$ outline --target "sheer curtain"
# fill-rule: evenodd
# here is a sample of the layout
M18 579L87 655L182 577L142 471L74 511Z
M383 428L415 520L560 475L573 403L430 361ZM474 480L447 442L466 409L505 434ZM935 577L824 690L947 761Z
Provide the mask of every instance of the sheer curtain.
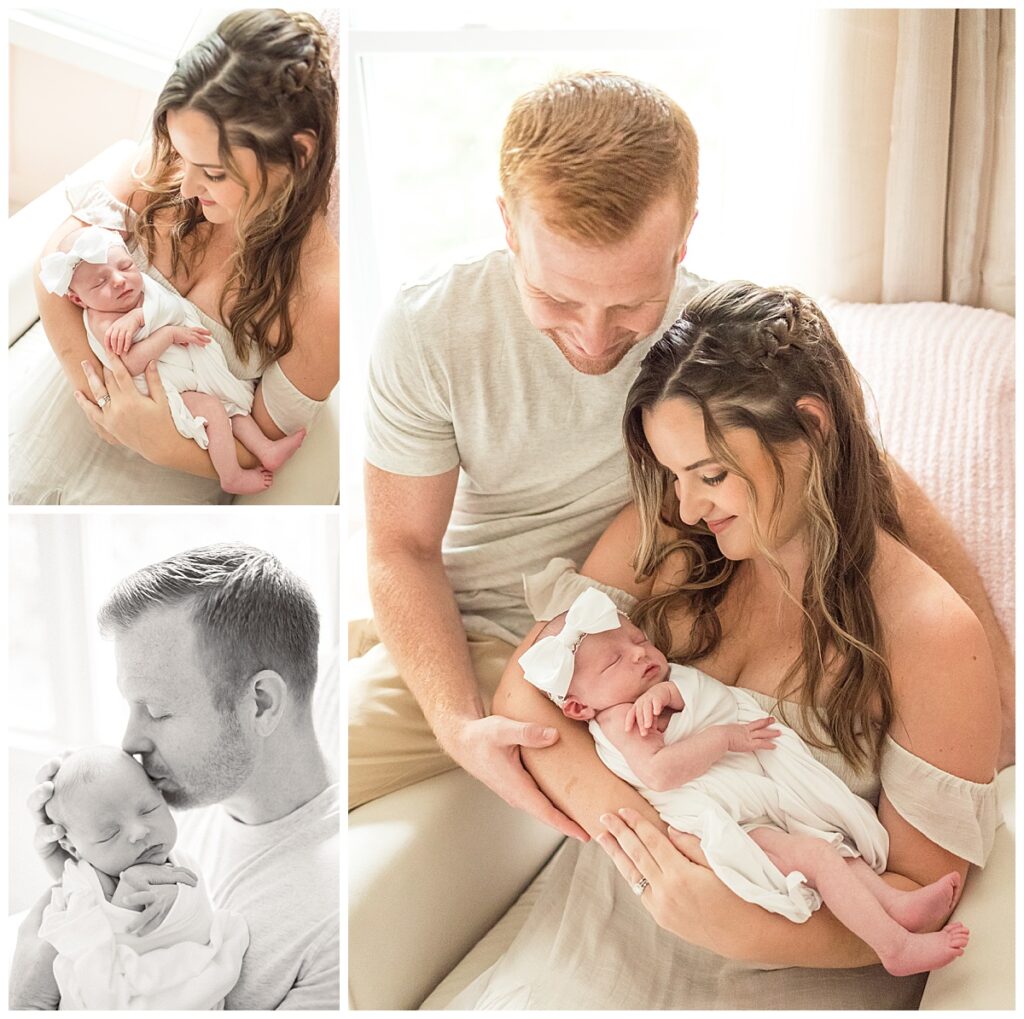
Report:
M822 137L820 169L813 191L817 223L826 225L831 244L807 247L822 256L810 289L853 301L948 301L1014 313L1014 10L850 10L825 13L819 56L829 84L816 111Z

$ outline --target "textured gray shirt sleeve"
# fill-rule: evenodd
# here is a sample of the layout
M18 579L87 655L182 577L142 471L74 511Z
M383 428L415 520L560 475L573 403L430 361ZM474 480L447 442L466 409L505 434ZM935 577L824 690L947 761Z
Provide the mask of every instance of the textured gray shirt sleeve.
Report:
M369 463L388 472L412 476L431 476L444 473L459 465L460 460L453 426L446 376L438 358L430 356L429 347L441 341L440 337L419 335L407 303L407 291L401 291L380 322L370 362L367 399L365 456Z

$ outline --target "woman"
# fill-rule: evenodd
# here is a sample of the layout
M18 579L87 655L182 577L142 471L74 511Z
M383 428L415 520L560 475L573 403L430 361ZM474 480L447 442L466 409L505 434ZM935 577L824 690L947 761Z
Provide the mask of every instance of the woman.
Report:
M68 189L73 215L52 235L43 254L54 250L62 237L86 221L126 231L136 262L150 275L191 301L225 353L233 374L258 381L252 415L266 434L274 439L309 426L338 380L338 252L326 218L334 179L338 100L330 63L330 39L312 16L260 9L234 13L178 61L156 104L149 166L140 177L128 166L106 183L87 182ZM41 320L70 388L55 369L32 383L30 412L16 412L11 444L12 502L133 503L216 502L224 499L208 454L175 430L154 368L147 372L150 398L139 394L120 365L105 377L88 347L80 311L36 285Z
M999 706L991 657L981 625L955 593L905 546L886 465L868 429L860 387L826 320L810 300L796 292L731 282L691 300L673 328L653 346L628 397L624 425L635 502L609 527L582 570L606 587L669 656L750 691L769 710L798 729L821 759L857 792L873 801L890 838L887 881L908 889L985 859L995 828L994 774L999 734ZM916 1007L925 977L892 978L867 948L822 909L803 925L793 924L734 897L703 865L697 840L666 831L647 803L596 764L590 738L522 679L515 655L498 693L495 711L559 727L561 738L552 749L523 751L528 768L551 799L592 834L608 858L591 846L566 845L553 863L527 921L505 958L456 1001L460 1006L691 1008ZM540 618L564 608L580 581L553 567L527 587ZM626 882L608 881L609 858ZM641 904L665 930L658 930L639 911Z

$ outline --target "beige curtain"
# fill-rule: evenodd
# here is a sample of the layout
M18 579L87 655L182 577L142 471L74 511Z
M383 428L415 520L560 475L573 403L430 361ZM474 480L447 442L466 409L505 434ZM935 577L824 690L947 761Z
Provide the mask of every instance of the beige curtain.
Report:
M1014 313L1014 10L850 10L826 12L823 23L821 80L827 83L818 108L826 143L815 198L831 231L826 254L816 273L816 289L847 300L876 302L947 301Z

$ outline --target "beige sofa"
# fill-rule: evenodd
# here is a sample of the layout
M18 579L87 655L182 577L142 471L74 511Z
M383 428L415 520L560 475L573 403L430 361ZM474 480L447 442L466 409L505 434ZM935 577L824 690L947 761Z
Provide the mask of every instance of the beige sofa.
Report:
M512 906L561 841L558 834L505 804L465 772L455 771L383 798L349 815L349 996L353 1009L403 1009L439 1007L493 960L513 934L527 905ZM1014 320L1007 315L943 304L857 305L831 302L825 305L838 334L866 382L888 450L922 486L957 531L977 565L1004 631L1013 635L1013 484ZM985 869L972 867L964 895L954 915L972 929L972 944L963 959L929 977L921 1009L1011 1009L1014 1002L1014 772L1011 766L997 778L1003 821Z
M33 367L43 359L54 357L39 320L33 290L34 264L45 240L69 213L62 183L50 189L9 218L7 231L9 344L7 382L10 398L9 413L14 419L21 407L21 394L31 401L30 387L21 381L34 376ZM234 497L237 504L335 504L339 495L339 391L336 387L299 452L276 474L273 487L260 495ZM102 179L135 150L135 143L123 140L105 150L72 175L84 179Z

